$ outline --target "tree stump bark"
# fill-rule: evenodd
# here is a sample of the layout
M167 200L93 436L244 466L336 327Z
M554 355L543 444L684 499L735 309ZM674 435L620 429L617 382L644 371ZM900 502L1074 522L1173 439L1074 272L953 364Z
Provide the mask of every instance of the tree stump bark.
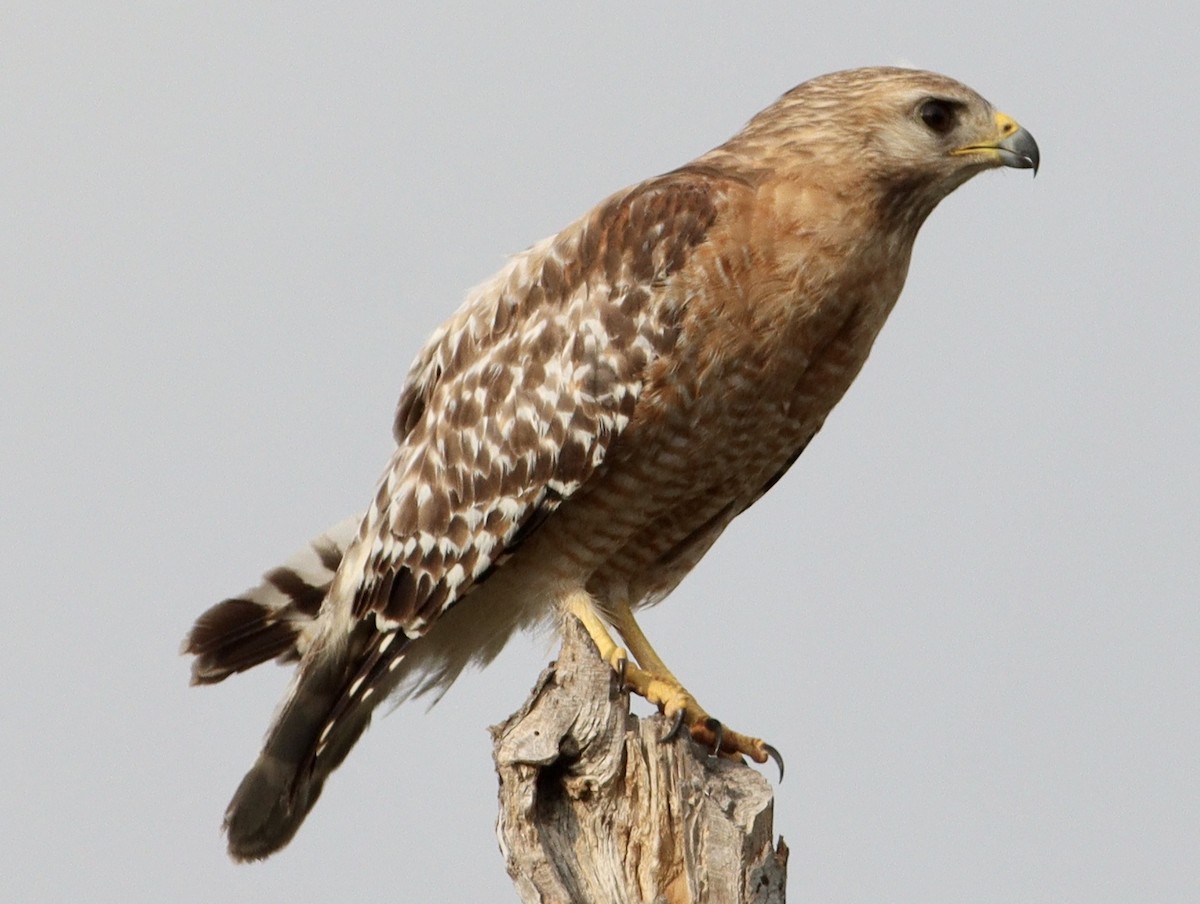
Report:
M661 742L667 721L660 714L642 721L630 714L628 695L618 690L614 671L600 659L583 627L572 617L564 626L564 641L558 659L543 671L524 706L504 723L491 729L500 785L498 835L508 870L525 904L784 904L788 849L782 840L773 844L773 795L768 781L754 768L708 755L683 732L673 741Z

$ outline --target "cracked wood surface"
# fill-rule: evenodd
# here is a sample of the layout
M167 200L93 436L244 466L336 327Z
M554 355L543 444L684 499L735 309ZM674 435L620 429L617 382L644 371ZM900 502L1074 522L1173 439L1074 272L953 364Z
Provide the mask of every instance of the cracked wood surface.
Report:
M667 723L661 715L642 720L630 714L628 696L617 692L615 674L600 658L582 626L569 618L559 658L542 673L523 708L493 730L494 757L500 782L498 836L509 874L525 904L782 904L785 900L787 845L773 838L773 796L767 779L754 768L711 757L684 734L669 742L659 741Z

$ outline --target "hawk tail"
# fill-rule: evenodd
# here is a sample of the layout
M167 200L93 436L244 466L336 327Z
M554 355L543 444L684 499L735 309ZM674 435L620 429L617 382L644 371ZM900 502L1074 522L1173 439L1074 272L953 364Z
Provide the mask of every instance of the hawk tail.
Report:
M325 639L305 658L263 744L263 750L230 800L223 823L229 842L229 855L238 861L261 860L289 843L311 809L331 772L337 769L371 722L371 714L394 686L395 673L407 654L410 639L400 631L382 634L368 622L361 622L341 640Z
M337 721L336 732L325 732L325 726L330 724L330 715L343 695L355 659L352 647L362 646L353 639L346 647L305 660L253 766L236 790L223 819L229 842L229 855L238 861L261 860L288 844L316 802L326 778L345 757L371 721L370 708L362 707Z
M379 633L371 620L360 622L352 631L337 638L321 633L326 620L319 618L335 576L363 518L356 516L339 522L315 538L282 565L267 572L260 584L203 612L183 642L182 653L193 655L192 684L212 684L273 658L282 662L301 661L290 689L271 726L259 757L241 782L226 811L224 825L232 858L242 861L265 858L289 842L320 795L325 779L337 768L369 724L374 708L403 673L398 667L407 654L409 639L401 632Z
M284 662L299 661L313 639L317 616L345 550L355 534L362 517L352 517L339 522L312 540L284 564L267 572L260 583L241 594L212 606L199 617L183 642L182 653L196 656L192 666L191 684L212 684L271 659Z
M345 640L322 646L305 660L269 732L258 759L239 785L226 811L224 825L232 858L241 861L265 858L289 842L317 800L327 777L338 767L370 723L374 707L385 697L390 673L403 657L410 640L401 634L382 635L367 624L360 624Z

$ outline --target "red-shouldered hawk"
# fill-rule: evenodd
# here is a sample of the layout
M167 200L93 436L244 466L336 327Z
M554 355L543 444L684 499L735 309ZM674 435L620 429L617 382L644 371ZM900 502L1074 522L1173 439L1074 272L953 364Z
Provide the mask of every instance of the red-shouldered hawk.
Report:
M326 780L366 727L375 706L391 693L443 692L468 663L488 663L514 631L566 611L581 618L605 657L632 687L722 751L763 761L774 751L762 741L722 729L674 679L633 621L632 610L665 598L734 519L775 483L800 454L858 373L903 284L917 230L939 201L973 175L997 166L1037 169L1038 148L1028 133L957 81L928 72L877 67L836 73L801 84L751 120L738 135L689 164L616 193L558 234L522 252L469 298L423 348L405 381L395 420L396 449L365 514L332 528L258 586L203 613L185 641L196 683L212 683L271 658L299 661L296 676L255 764L238 788L224 819L231 853L237 859L263 858L290 841ZM616 627L632 658L612 640L607 627Z

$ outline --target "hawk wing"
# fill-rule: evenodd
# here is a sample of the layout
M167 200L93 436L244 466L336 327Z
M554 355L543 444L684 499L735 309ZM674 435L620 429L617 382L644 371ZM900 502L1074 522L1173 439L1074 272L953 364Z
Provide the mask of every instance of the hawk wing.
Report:
M396 416L397 451L338 569L320 613L323 627L309 648L259 755L228 806L225 822L231 853L237 860L264 857L290 840L331 774L370 722L372 710L396 681L410 644L511 554L555 509L587 483L635 422L647 365L674 350L687 291L676 276L703 242L727 201L731 186L705 174L677 171L618 194L566 230L519 255L493 280L477 289L422 350L405 384Z
M658 178L612 198L558 236L531 248L471 296L457 314L437 332L414 363L399 403L395 425L398 447L362 524L356 544L339 576L354 582L341 599L350 599L354 622L374 614L378 628L418 636L446 609L484 578L597 470L634 416L647 364L674 348L684 296L671 279L701 242L718 214L725 189L715 181L680 172Z

